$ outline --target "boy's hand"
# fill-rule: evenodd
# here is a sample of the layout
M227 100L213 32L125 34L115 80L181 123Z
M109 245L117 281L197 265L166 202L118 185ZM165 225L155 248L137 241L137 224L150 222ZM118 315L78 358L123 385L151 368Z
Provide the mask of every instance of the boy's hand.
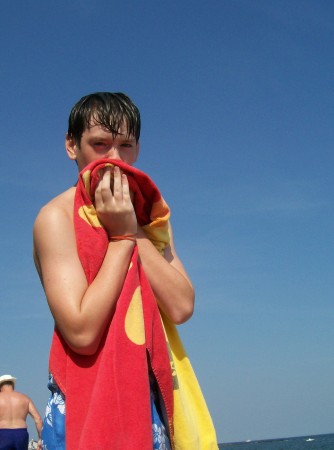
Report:
M106 167L95 192L95 207L98 217L102 224L106 229L109 236L117 235L136 234L137 230L137 221L130 194L128 181L126 175L121 173L119 167L115 166L113 167ZM114 175L113 186L111 186L111 172L113 169Z

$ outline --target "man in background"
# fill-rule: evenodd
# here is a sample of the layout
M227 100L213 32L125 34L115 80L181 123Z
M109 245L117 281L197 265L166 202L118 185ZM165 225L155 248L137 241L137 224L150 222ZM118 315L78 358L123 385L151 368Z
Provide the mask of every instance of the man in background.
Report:
M42 420L35 406L30 398L24 394L14 391L16 378L8 374L0 376L0 450L27 450L29 439L26 420L28 414L33 418L37 431L39 440L38 443L38 449L41 449L41 440Z

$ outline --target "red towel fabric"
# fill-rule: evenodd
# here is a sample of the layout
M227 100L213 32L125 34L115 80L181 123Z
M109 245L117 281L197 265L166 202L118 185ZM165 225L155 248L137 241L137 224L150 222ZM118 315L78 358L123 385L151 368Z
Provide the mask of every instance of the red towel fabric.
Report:
M170 362L161 318L154 295L138 258L138 248L135 246L127 275L112 319L107 329L96 354L92 356L83 356L72 351L55 328L50 355L50 370L66 397L66 450L84 450L94 448L100 450L152 450L152 428L150 408L150 395L148 358L160 389L167 415L168 424L173 442L173 386ZM142 172L120 161L104 159L90 164L80 173L75 195L74 214L74 223L77 241L78 254L89 284L93 281L102 263L108 244L108 238L105 230L98 221L93 203L95 189L99 180L98 171L107 165L117 165L127 174L131 190L134 194L134 205L139 225L145 229L157 248L161 250L169 243L168 226L169 210L158 189L150 178Z

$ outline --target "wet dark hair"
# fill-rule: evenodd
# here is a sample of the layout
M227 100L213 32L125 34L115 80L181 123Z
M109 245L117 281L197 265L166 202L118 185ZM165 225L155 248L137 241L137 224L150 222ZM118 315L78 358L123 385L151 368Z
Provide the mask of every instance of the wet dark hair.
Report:
M114 137L118 135L119 128L125 123L127 127L128 138L132 134L138 143L140 132L141 123L139 110L129 97L122 93L98 92L83 97L74 105L70 113L68 124L68 136L73 139L79 146L82 135L85 130L96 124L110 131Z

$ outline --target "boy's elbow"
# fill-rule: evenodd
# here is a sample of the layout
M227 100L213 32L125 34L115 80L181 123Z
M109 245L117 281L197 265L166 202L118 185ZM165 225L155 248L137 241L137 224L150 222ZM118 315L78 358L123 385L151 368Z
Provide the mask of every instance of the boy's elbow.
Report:
M97 351L98 347L97 345L90 344L84 345L80 343L79 344L75 343L76 344L69 344L71 350L80 355L85 356L90 356L94 355Z
M180 325L186 322L191 318L193 314L194 308L192 307L193 308L188 308L181 311L174 315L173 321L176 325Z
M176 308L174 312L173 310L172 316L171 318L174 324L179 325L183 324L184 323L189 320L192 316L194 311L194 293L193 291L187 300L187 301L182 303L182 307L180 307Z
M78 354L85 356L92 356L97 352L99 344L97 337L87 333L78 333L70 335L66 339L67 343L71 349L73 351Z
M97 352L97 348L99 347L89 346L70 346L73 351L78 354L84 356L92 356Z

